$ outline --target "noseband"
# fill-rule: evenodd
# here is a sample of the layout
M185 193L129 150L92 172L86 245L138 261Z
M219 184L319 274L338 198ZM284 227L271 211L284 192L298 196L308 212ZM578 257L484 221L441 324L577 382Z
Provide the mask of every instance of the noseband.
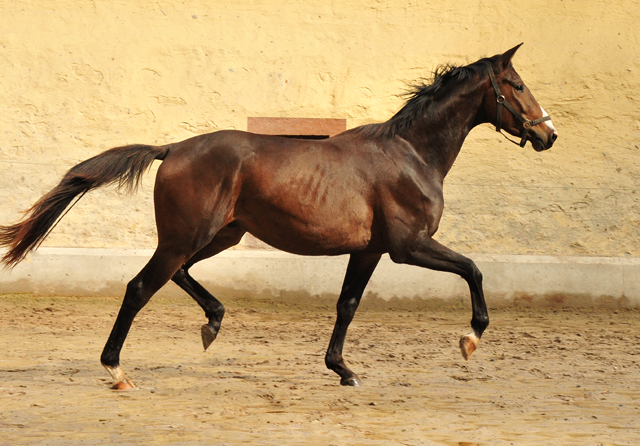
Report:
M552 119L548 115L532 121L527 119L508 102L507 102L505 97L501 92L492 70L489 71L489 76L497 97L496 101L497 103L497 112L496 131L502 134L507 139L515 144L519 144L517 142L512 140L501 132L502 118L502 106L506 107L522 124L524 128L520 143L519 142L520 147L524 147L526 143L528 134L530 128L543 122Z

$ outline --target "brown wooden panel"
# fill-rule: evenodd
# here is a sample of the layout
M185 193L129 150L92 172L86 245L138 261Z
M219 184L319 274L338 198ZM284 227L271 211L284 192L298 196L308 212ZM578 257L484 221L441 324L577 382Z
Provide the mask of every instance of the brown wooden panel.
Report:
M248 132L273 135L320 135L333 136L346 130L346 119L312 118L285 118L263 117L249 117L247 128Z

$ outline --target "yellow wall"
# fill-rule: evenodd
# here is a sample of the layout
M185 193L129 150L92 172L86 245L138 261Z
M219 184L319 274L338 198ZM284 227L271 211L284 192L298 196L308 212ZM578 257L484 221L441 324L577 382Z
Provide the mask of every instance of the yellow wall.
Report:
M444 186L447 202L438 240L461 252L571 255L640 256L640 111L640 45L638 38L640 2L624 0L606 2L561 0L460 2L451 0L418 1L328 0L276 2L263 0L217 1L4 1L0 1L0 127L0 224L12 223L26 207L55 184L69 167L107 148L132 143L164 143L219 129L245 129L248 116L346 118L348 127L388 119L402 104L401 94L406 82L429 76L438 63L466 64L525 42L514 60L516 68L554 121L561 137L551 151L542 154L507 143L487 125L472 132ZM112 247L153 247L155 243L151 195L154 176L149 174L142 190L130 198L109 190L93 192L77 205L44 244L51 246Z

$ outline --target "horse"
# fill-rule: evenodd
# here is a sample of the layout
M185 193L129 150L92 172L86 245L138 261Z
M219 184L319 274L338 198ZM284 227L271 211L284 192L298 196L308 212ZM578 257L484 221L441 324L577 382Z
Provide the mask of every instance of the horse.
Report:
M131 145L110 149L70 168L59 184L28 209L19 223L0 227L0 245L8 249L1 262L11 269L41 243L62 216L88 191L112 183L133 191L154 160L161 160L154 185L154 204L158 239L157 248L144 268L127 284L124 299L100 359L113 380L113 389L126 389L136 387L120 367L120 353L135 316L161 287L171 279L200 305L208 321L200 330L205 351L216 338L226 309L188 273L191 266L238 244L247 232L275 248L299 255L350 255L337 306L337 317L325 358L325 365L339 376L341 385L361 386L361 378L346 366L342 353L346 335L367 284L382 255L387 253L393 262L459 274L469 285L472 307L471 332L460 339L459 346L465 360L475 351L489 320L480 271L472 260L451 250L434 239L444 207L443 182L471 129L486 122L509 139L502 131L520 139L520 147L530 141L536 152L550 149L558 135L550 119L513 68L512 59L521 44L505 52L464 66L442 65L435 70L432 83L420 82L410 88L405 105L386 122L359 126L325 140L305 140L227 130L196 136L180 142L160 146Z

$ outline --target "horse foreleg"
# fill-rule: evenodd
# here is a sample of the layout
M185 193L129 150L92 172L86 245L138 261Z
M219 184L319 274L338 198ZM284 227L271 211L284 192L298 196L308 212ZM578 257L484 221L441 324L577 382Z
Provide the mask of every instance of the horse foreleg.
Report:
M169 280L184 261L184 257L173 255L158 250L139 274L128 284L123 302L111 332L101 356L101 363L113 378L114 384L112 388L120 390L129 389L135 387L133 383L126 375L120 367L120 354L122 347L136 315L148 302L155 292L159 289Z
M359 377L346 366L342 354L346 333L356 311L365 288L381 256L377 254L351 254L340 296L337 305L337 318L325 359L326 366L338 374L341 378L341 385L360 386L361 382Z
M208 319L208 323L201 326L201 334L203 345L205 351L216 338L220 328L225 311L223 304L212 295L194 279L187 273L191 266L200 261L213 256L239 243L246 231L235 224L231 223L220 230L208 244L184 264L171 279L193 298L204 311L205 315Z
M472 332L462 337L459 342L461 353L465 360L475 351L482 335L489 323L489 319L482 286L482 274L472 260L459 254L440 244L422 231L410 246L402 262L435 270L455 273L461 276L469 284L472 306L472 318L471 322Z

